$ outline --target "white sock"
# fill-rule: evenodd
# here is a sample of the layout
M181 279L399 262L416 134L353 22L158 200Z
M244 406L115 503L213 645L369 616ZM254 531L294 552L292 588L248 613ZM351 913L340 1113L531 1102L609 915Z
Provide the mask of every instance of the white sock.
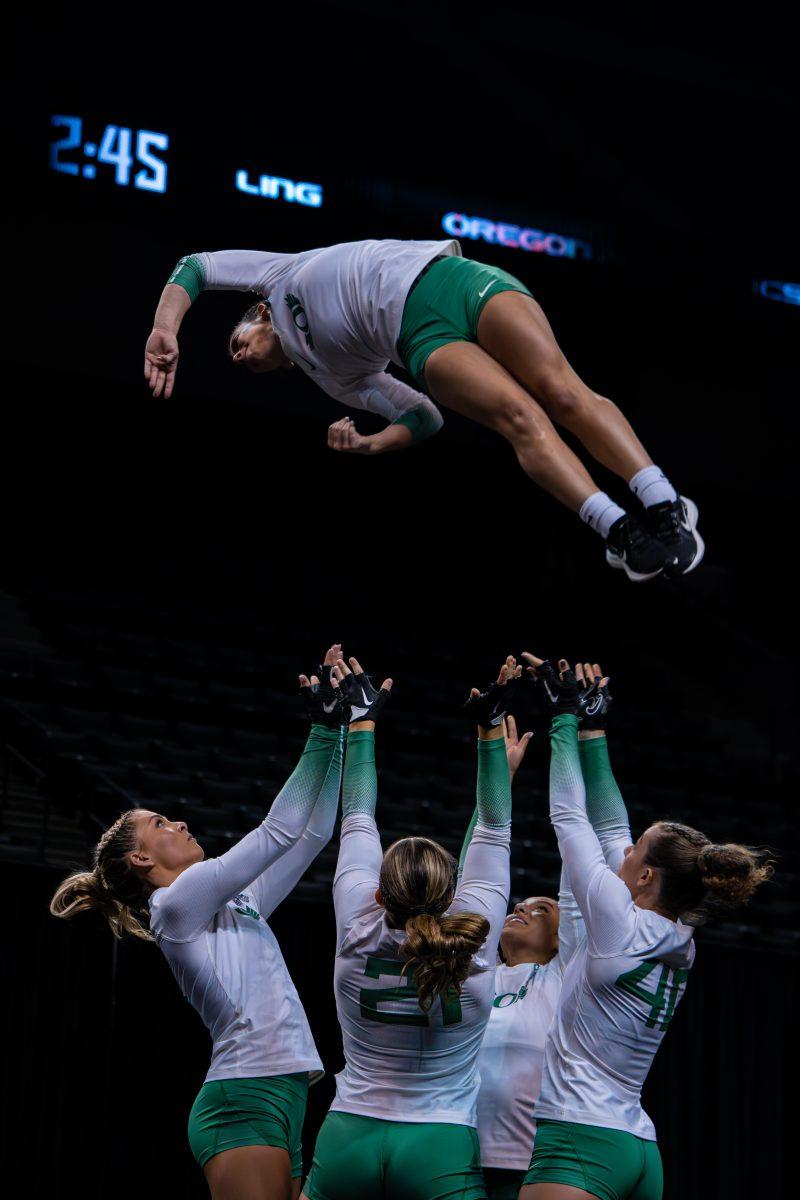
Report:
M601 491L597 491L589 496L580 508L579 514L581 519L600 534L604 539L608 537L608 533L611 527L617 520L626 515L624 510L619 506L605 493Z
M629 483L630 488L646 508L665 501L673 502L678 499L676 491L658 466L652 465L642 469L633 476Z

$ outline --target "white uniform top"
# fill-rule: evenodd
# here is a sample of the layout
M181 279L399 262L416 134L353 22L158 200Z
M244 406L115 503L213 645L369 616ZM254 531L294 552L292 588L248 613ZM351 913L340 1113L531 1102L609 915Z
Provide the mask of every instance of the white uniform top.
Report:
M575 737L574 764L561 762L561 771L551 772L550 811L565 868L585 923L586 935L566 965L560 1001L547 1041L540 1097L535 1110L537 1116L622 1130L655 1141L655 1128L641 1105L641 1090L664 1032L685 989L686 978L694 960L693 928L634 905L628 888L607 863L599 839L586 816L584 785L577 754L577 728L560 732Z
M375 240L371 239L292 254L242 250L205 252L194 255L203 269L206 289L253 291L269 301L271 320L285 354L330 396L351 407L377 413L391 422L413 409L424 408L429 425L438 430L442 423L441 414L428 398L385 372L389 361L403 367L396 348L405 302L412 283L425 265L438 255L461 255L458 241Z
M337 927L337 951L334 982L337 1010L342 1030L346 1066L337 1076L332 1110L403 1122L440 1122L475 1126L478 1083L477 1058L493 999L496 953L510 889L509 864L510 827L476 825L450 913L473 912L487 917L491 931L458 995L435 1001L428 1015L421 1010L399 952L405 931L391 928L374 897L383 856L375 820L367 814L354 814L343 819L339 859L333 887Z
M206 1080L261 1077L309 1070L313 1082L324 1073L299 996L290 977L275 936L265 922L274 909L285 898L332 835L338 800L338 766L335 787L320 795L310 819L298 805L282 807L280 797L260 826L220 857L191 865L169 886L155 890L150 897L150 928L185 997L201 1016L213 1039L212 1057Z
M477 1121L482 1165L498 1168L528 1170L535 1134L534 1105L539 1095L546 1037L557 1006L562 984L561 964L557 955L548 964L522 963L515 966L498 965L495 972L494 1001L478 1059L480 1082L477 1110Z

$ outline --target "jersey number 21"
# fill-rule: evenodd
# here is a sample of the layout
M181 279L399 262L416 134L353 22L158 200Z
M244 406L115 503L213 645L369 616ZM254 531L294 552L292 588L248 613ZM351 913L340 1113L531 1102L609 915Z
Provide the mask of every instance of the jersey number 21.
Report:
M364 972L367 977L377 979L383 976L403 977L407 981L404 985L380 988L361 988L360 993L360 1006L362 1018L387 1024L413 1026L429 1026L430 1016L420 1008L414 968L398 961L368 957ZM462 1022L462 1012L459 994L452 986L440 997L443 1025L447 1026ZM387 1001L402 1002L413 1006L414 1011L403 1013L381 1011L377 1005Z

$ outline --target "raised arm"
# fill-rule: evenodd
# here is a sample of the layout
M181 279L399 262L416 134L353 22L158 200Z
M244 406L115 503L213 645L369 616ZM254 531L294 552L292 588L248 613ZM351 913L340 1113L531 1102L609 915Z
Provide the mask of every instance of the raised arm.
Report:
M351 717L346 750L342 791L342 818L339 853L333 887L338 952L353 922L376 906L375 898L383 855L375 818L377 798L377 775L375 761L375 720L386 701L392 686L392 679L385 680L380 690L376 690L356 659L350 658L352 672L342 660L335 668Z
M578 717L585 709L585 696L568 664L561 659L558 676L549 662L524 654L542 687L554 714L551 726L550 813L567 879L584 921L590 948L600 954L612 953L626 944L636 923L629 889L607 865L600 842L587 816L585 789L578 748Z
M151 333L146 344L144 370L145 378L155 397L169 398L173 391L179 356L178 335L184 316L203 290L232 290L257 293L262 296L268 291L277 269L294 256L261 251L239 250L212 251L185 255L175 266L162 292L155 315Z
M612 770L605 727L606 715L611 704L611 695L599 664L576 664L576 678L585 691L594 688L594 694L588 702L579 730L579 753L586 790L586 813L598 836L607 863L614 872L618 870L624 856L624 850L632 841L627 810Z
M331 668L342 652L339 644L329 649L320 667L319 675L300 676L301 690L312 725L312 734L325 739L331 750L326 772L322 758L309 765L308 787L318 787L317 800L307 825L298 842L256 879L251 886L256 898L260 914L266 919L294 888L315 858L331 840L337 815L346 735L346 715L338 687L334 688L331 682Z
M297 767L273 804L263 822L220 857L202 861L186 869L168 887L156 893L153 902L157 909L157 928L170 940L185 941L197 936L221 907L247 887L299 841L316 806L322 782L326 775L339 740L336 731L314 725Z
M504 722L513 674L506 671L505 664L498 679L483 693L473 689L465 707L478 724L478 769L476 791L476 819L470 842L463 859L463 866L450 913L474 912L486 917L491 925L486 944L486 957L493 963L507 910L510 887L511 779L504 735Z
M377 414L390 422L385 429L374 435L360 435L351 417L345 417L330 426L328 434L329 447L339 451L363 454L378 454L409 447L435 434L443 424L441 413L428 397L385 372L379 372L347 381L321 380L322 385L327 393L348 406Z

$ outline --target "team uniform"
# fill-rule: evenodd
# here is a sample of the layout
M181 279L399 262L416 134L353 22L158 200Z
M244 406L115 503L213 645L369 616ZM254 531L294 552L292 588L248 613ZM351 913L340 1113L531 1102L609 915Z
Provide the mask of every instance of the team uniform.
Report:
M301 1174L300 1141L308 1085L322 1076L322 1066L303 1008L267 919L333 835L340 788L343 732L314 724L299 764L260 825L224 855L191 865L168 887L156 889L150 897L150 928L186 999L198 1011L213 1039L211 1065L188 1120L191 1149L201 1167L214 1155L236 1146L262 1144L282 1147L290 1154L293 1177Z
M540 1097L536 1105L537 1135L526 1183L559 1182L583 1189L603 1200L660 1200L663 1180L654 1126L641 1107L641 1090L651 1064L680 999L694 958L693 928L636 906L625 883L614 873L624 846L631 841L628 832L609 818L596 833L587 815L577 733L577 717L561 714L551 727L550 811L566 873L585 924L586 935L566 966L559 1005L546 1044Z
M195 253L180 260L168 282L184 287L193 302L202 290L235 290L255 293L269 303L270 318L285 355L329 395L350 407L378 414L389 422L406 425L416 442L438 431L443 417L424 393L423 363L434 349L453 340L476 340L477 319L486 301L503 290L528 291L522 283L501 270L463 259L458 241L376 240L372 239L291 254L238 250ZM407 369L423 390L419 392L387 373L389 362Z
M559 952L547 963L498 964L495 977L495 998L478 1061L481 1082L477 1111L479 1136L484 1176L490 1200L516 1200L530 1162L536 1133L535 1106L540 1093L546 1039L559 1002L565 967L585 935L583 920L562 867L559 895ZM614 857L630 841L626 814L608 760L605 738L579 741L581 765L586 787L586 814Z
M491 931L459 992L453 987L426 1012L420 1008L413 972L399 953L405 930L392 928L375 897L383 856L374 814L376 794L373 733L350 734L345 769L340 853L334 883L337 940L335 996L344 1042L345 1066L336 1079L336 1096L318 1137L312 1169L303 1191L312 1200L372 1200L378 1196L408 1200L485 1200L476 1127L478 1085L477 1058L493 999L496 953L509 893L510 781L503 739L478 742L478 819L449 913L470 912L486 916Z

